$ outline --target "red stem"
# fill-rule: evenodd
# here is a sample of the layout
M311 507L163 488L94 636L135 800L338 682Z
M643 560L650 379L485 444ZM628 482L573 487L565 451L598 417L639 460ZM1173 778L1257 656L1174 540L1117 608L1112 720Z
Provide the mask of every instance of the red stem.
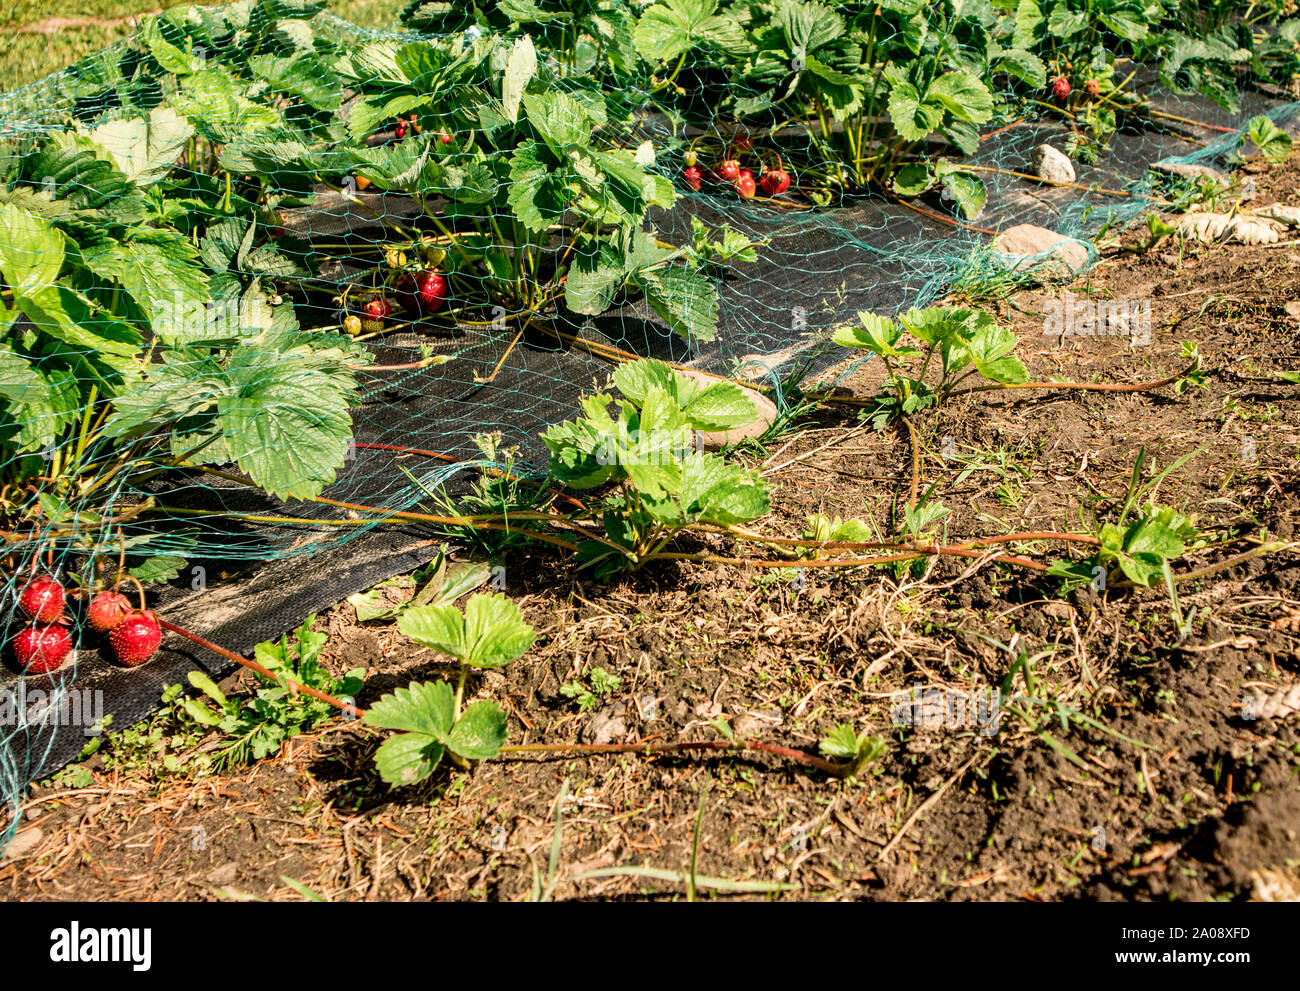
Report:
M500 753L555 752L600 753L640 753L661 754L683 752L694 750L717 750L732 751L755 750L783 756L811 766L837 777L844 775L845 767L796 749L765 743L752 739L741 741L718 740L665 743L640 742L617 744L537 744L505 745L500 748Z
M261 665L213 643L181 627L159 618L158 622L161 627L179 635L202 647L252 670L273 682L279 682L280 678ZM305 685L287 676L281 676L284 682L295 689L327 703L344 712L359 718L363 715L364 710Z

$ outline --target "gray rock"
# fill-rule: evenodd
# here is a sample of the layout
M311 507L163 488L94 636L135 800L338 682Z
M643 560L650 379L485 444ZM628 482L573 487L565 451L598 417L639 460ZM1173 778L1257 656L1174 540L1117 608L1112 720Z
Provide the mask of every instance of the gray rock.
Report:
M612 708L606 708L594 714L590 721L583 731L583 735L590 743L601 745L615 742L627 734L626 722L621 715L614 715Z
M18 831L3 854L3 860L18 860L24 858L35 850L43 840L43 833L40 827L33 826Z
M1042 179L1054 182L1075 183L1076 175L1072 162L1066 155L1050 145L1042 144L1034 148L1031 157L1033 173Z
M731 727L738 738L749 738L761 735L765 732L781 725L783 721L781 713L775 709L770 709L742 713L735 718Z
M1086 243L1045 228L1030 224L1020 224L1007 229L998 234L993 243L994 251L1007 255L1012 268L1030 267L1041 268L1044 276L1072 277L1082 271L1089 261L1090 253ZM1029 264L1015 259L1029 259Z
M1168 175L1172 175L1187 178L1211 178L1221 182L1226 188L1228 181L1225 174L1209 166L1159 161L1149 166L1153 170Z
M237 862L231 861L217 868L208 874L205 880L216 886L225 886L234 882L237 872Z

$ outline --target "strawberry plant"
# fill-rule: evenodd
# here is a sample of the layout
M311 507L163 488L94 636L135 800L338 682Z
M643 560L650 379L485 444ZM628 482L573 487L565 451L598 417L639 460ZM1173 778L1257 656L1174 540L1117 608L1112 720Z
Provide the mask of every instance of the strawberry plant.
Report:
M1012 354L1017 340L1012 332L998 325L992 315L976 309L950 307L908 310L897 321L868 312L858 313L858 324L838 329L832 338L840 345L862 349L880 356L889 374L865 418L878 430L910 414L943 404L963 382L975 375L997 384L1022 384L1029 380L1024 365ZM938 382L927 381L926 377L936 354L938 358ZM920 357L920 366L913 375L904 370L904 363L912 364ZM922 347L903 343L905 333Z
M384 696L365 712L366 725L397 732L383 743L375 755L375 765L384 781L395 786L410 786L430 776L448 752L458 763L495 757L506 739L506 714L494 701L482 700L461 709L469 670L500 668L525 653L533 644L534 633L516 606L502 595L476 594L470 597L463 612L450 603L415 606L403 612L397 621L400 630L418 644L452 657L461 667L456 689L446 681L415 683Z
M701 524L725 526L749 522L769 512L769 491L757 475L716 455L695 450L694 431L721 431L754 421L757 414L752 402L737 385L724 381L704 386L656 360L642 360L621 365L614 375L614 384L623 397L617 401L618 416L610 415L611 395L599 393L582 400L583 417L551 427L541 437L551 452L550 475L564 486L577 489L610 488L598 511L606 539L583 541L578 548L578 562L602 577L637 568L652 555L659 553L682 531Z

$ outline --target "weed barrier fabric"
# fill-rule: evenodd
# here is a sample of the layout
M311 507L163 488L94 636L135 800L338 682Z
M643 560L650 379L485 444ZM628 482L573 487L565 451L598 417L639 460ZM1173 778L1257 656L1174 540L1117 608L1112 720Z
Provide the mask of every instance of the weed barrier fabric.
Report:
M831 208L807 209L743 200L711 190L680 196L675 207L650 214L656 231L674 244L690 241L693 219L715 229L725 224L759 243L757 261L729 267L718 282L720 325L715 340L685 343L641 300L625 300L598 316L582 317L552 306L525 329L462 324L435 332L393 331L371 342L375 364L401 367L432 353L441 362L412 369L360 371L362 403L350 412L357 444L324 497L398 512L426 501L426 488L454 493L480 462L472 435L500 431L504 445L519 447L521 469L540 477L548 459L538 436L546 427L576 415L578 398L606 379L613 366L583 341L777 387L796 370L821 371L844 356L825 343L830 330L860 310L890 313L936 301L964 277L987 271L989 232L1028 222L1083 240L1109 225L1130 223L1151 208L1150 164L1170 159L1225 168L1239 138L1171 121L1163 130L1121 130L1095 165L1075 160L1078 186L1130 191L1131 197L1044 185L1004 173L1027 172L1033 147L1065 138L1065 124L1028 121L992 130L969 161L986 169L987 204L970 222L945 222L884 196L864 196ZM179 578L157 596L156 606L167 619L238 653L296 627L307 615L428 560L437 549L426 527L390 524L318 525L341 519L339 509L312 503L279 501L228 479L174 471L120 496L125 506L149 497L174 512L148 524L153 546L181 550L188 561ZM196 667L218 677L233 666L170 635L157 659L130 671L107 663L86 636L73 673L23 679L6 667L0 679L5 694L90 692L119 729L156 711L163 684L180 683ZM87 741L84 725L54 725L47 720L0 726L0 787L13 804L29 782L54 772L78 755ZM339 210L338 197L321 188L315 205L286 211L285 226L293 233L384 242L383 218L407 221L420 211L408 197L371 194L367 216ZM1297 106L1257 89L1242 93L1240 113L1230 115L1205 98L1173 96L1145 72L1141 91L1164 113L1225 128L1238 128L1255 113L1268 112L1282 126L1294 126ZM0 132L37 132L66 101L55 79L0 98ZM336 322L337 309L315 304L294 307L304 330ZM412 34L380 36L326 16L319 20L344 37L419 37ZM353 274L342 267L317 273L318 286L338 292ZM951 217L951 205L930 193L915 202L922 211ZM430 450L462 463L385 450L383 446ZM206 589L191 589L196 567L204 569ZM645 129L652 134L668 125L650 117Z

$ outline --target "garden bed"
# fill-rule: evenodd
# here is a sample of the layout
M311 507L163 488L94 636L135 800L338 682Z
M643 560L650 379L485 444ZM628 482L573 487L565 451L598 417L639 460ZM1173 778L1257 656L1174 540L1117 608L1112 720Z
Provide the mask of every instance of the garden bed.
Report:
M1226 561L1262 530L1286 547L1180 584L1181 638L1164 588L1059 591L1058 580L959 558L919 572L763 572L725 565L657 563L611 583L593 583L541 548L508 559L505 589L540 635L535 649L514 664L471 680L466 698L491 697L507 708L511 743L720 740L720 718L737 734L812 751L832 723L849 722L884 736L886 752L854 781L840 782L775 755L507 755L464 772L444 768L417 789L389 789L369 771L375 738L346 720L287 743L278 757L225 773L188 776L217 742L158 716L159 741L125 739L35 789L23 808L29 846L0 875L13 896L48 898L302 898L354 898L521 899L545 888L562 790L555 898L681 897L686 886L660 877L577 876L631 866L686 871L700 808L698 873L714 879L794 885L785 897L895 899L1294 899L1299 738L1295 714L1252 719L1249 700L1296 683L1300 558L1291 547L1297 511L1295 387L1275 375L1298 370L1300 271L1292 247L1167 245L1144 253L1112 251L1073 292L1152 304L1151 344L1114 336L1046 337L1043 314L1057 290L1021 291L993 310L1017 333L1030 378L1140 382L1177 368L1183 340L1197 341L1207 377L1185 393L989 393L956 398L923 424L924 478L948 509L951 534L1075 530L1094 513L1109 519L1123 500L1141 450L1145 481L1192 454L1158 484L1159 501L1193 515L1212 546L1189 556L1188 567ZM797 533L808 513L888 518L905 496L910 456L904 440L860 427L855 409L839 404L803 418L767 448L739 455L778 485L767 529ZM318 617L330 670L366 669L362 706L408 681L448 676L448 666L383 621L360 624L346 602ZM1006 711L994 737L974 727L896 725L901 691L997 686L1023 650L1033 659L1034 692L1018 671L1014 690L1053 702L1036 726ZM1255 176L1261 201L1300 201L1300 171L1294 163ZM840 385L858 397L876 393L884 370L872 361ZM762 898L770 895L701 888L701 895ZM575 681L595 698L586 712L580 706Z

